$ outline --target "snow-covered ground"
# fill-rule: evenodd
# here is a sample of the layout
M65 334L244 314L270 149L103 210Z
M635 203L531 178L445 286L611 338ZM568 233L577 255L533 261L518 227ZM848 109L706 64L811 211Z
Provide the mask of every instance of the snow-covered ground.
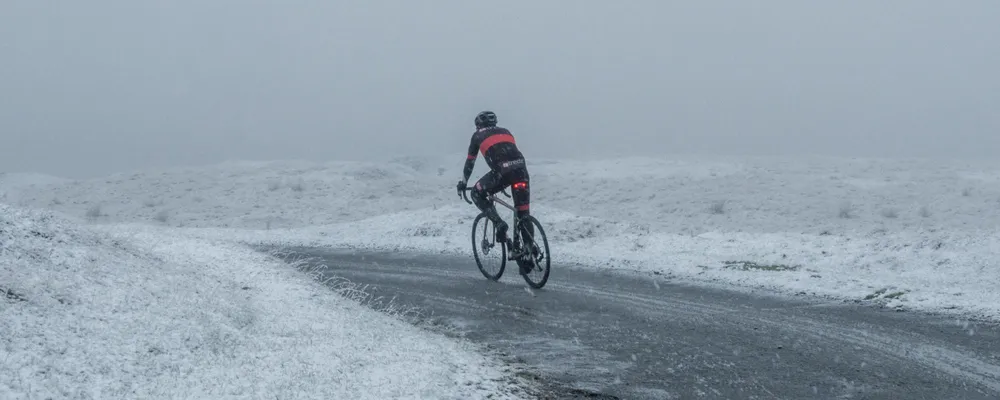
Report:
M522 391L513 386L512 371L466 344L418 329L393 316L375 312L268 256L228 242L195 239L178 230L136 225L85 227L49 211L31 211L0 204L0 399L54 398L273 398L376 399L399 398L513 398Z
M777 158L671 156L660 158L625 158L598 160L529 160L532 183L532 210L547 229L556 267L569 262L589 267L620 269L660 274L690 281L768 289L776 293L808 294L885 303L894 307L940 311L1000 319L1000 233L1000 163L930 160L841 159L815 157ZM469 255L469 226L477 211L455 196L454 187L464 156L412 157L369 163L254 162L121 174L94 180L26 186L8 190L9 203L51 208L102 223L125 222L185 227L186 235L258 243L303 244L444 252ZM481 160L476 175L485 172Z

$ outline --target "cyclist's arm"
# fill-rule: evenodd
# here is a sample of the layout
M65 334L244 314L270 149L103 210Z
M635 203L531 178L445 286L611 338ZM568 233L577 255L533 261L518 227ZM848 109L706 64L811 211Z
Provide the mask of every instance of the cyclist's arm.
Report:
M477 143L478 135L473 135L468 149L467 158L464 166L463 173L463 181L467 182L473 171L478 154L479 143Z

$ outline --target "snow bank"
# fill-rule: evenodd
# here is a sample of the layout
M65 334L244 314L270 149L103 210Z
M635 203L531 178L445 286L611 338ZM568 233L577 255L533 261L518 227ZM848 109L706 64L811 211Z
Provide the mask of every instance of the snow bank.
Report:
M556 267L565 261L586 266L656 273L690 281L723 283L790 294L814 294L908 308L953 312L1000 319L1000 299L994 288L1000 281L1000 162L810 158L667 157L596 160L530 160L533 212L548 230ZM50 207L79 216L98 203L104 212L97 222L140 222L166 226L207 228L193 231L206 238L240 238L248 241L468 253L468 229L476 210L458 199L453 188L464 157L403 158L381 163L318 163L290 162L226 164L208 167L122 174L102 179L18 191L18 202ZM52 197L66 200L53 206ZM481 160L476 174L484 172Z
M435 335L336 295L333 291L266 256L228 244L186 238L181 232L165 233L142 227L107 227L105 232L79 226L47 212L28 212L0 204L0 398L322 398L380 399L387 398L514 398L507 372L466 345Z

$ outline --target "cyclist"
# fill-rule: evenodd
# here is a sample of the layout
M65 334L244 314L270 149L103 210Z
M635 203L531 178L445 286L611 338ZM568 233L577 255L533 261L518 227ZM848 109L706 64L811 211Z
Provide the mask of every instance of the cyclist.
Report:
M497 232L497 240L511 244L506 235L508 227L488 197L499 192L508 186L512 187L512 195L518 218L529 216L529 176L525 160L518 148L510 131L497 125L497 115L491 111L482 111L475 118L476 130L472 136L463 172L463 179L458 182L457 188L460 193L467 188L467 183L475 165L478 153L481 153L490 169L475 185L470 194L475 204L495 225ZM533 226L527 223L525 231L529 235L533 235ZM521 254L513 254L512 258L519 258Z

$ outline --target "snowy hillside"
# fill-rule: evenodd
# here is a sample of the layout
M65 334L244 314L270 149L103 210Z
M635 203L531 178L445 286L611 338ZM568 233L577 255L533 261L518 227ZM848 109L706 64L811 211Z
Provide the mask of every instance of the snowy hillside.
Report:
M4 203L9 202L9 192L18 192L35 187L44 187L61 184L69 182L69 180L48 175L33 173L8 173L0 172L0 203Z
M1000 294L993 289L1000 283L1000 163L946 161L809 158L664 157L597 160L530 160L533 211L547 227L556 262L570 262L592 267L643 271L693 281L732 284L790 294L805 293L884 303L894 307L938 310L1000 318ZM233 163L208 167L127 173L96 180L30 187L10 192L16 202L51 208L100 223L121 222L204 228L188 232L205 237L275 243L306 243L388 249L403 248L468 254L468 228L476 211L455 195L454 186L463 156L433 158L406 158L383 163ZM481 160L475 176L485 172Z
M408 398L481 398L514 397L508 372L496 362L484 358L468 346L420 330L394 317L377 313L262 255L236 246L189 239L182 235L139 226L129 230L118 227L86 228L47 212L29 212L0 204L0 399L50 398L340 398L361 399Z

